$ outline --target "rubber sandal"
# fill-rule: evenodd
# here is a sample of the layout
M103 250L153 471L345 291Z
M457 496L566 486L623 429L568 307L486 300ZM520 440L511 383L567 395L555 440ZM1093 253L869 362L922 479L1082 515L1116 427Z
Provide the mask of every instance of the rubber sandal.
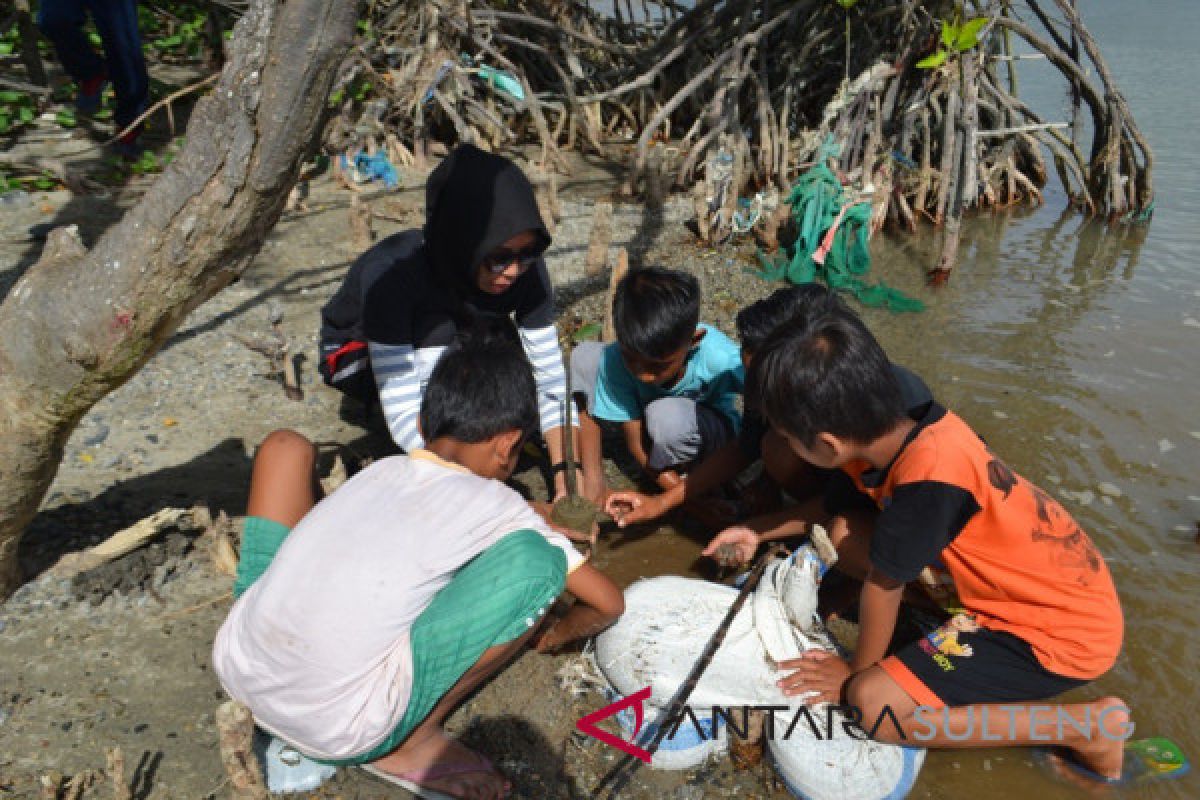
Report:
M255 751L265 772L268 790L274 794L283 794L312 791L331 778L337 772L335 767L311 760L283 740L256 729L255 744Z
M420 769L397 774L387 772L369 764L359 765L363 770L380 779L404 789L424 800L460 800L454 796L422 785L428 781L477 772L496 772L492 762L481 755L478 760L467 762L454 762L439 764L427 769Z
M1182 777L1190 772L1190 762L1177 744L1163 736L1125 742L1121 777L1113 778L1101 775L1065 755L1057 755L1057 762L1063 764L1077 774L1100 785L1111 786L1121 786L1163 779L1173 779ZM1048 763L1053 751L1039 750L1038 755Z

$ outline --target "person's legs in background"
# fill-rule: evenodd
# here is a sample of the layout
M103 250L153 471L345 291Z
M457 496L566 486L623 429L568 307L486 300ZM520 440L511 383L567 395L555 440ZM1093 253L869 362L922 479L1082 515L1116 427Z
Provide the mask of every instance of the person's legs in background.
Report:
M104 46L108 77L112 81L116 98L114 117L117 130L122 131L148 108L149 82L138 26L137 4L135 0L87 0L87 4ZM122 155L135 156L140 126L122 137L118 143Z
M64 69L79 86L76 102L77 110L81 113L90 115L99 109L102 91L106 78L105 63L92 47L83 30L86 19L84 0L42 0L37 17L38 27L51 42Z
M79 85L75 108L81 113L89 116L99 110L105 82L111 80L116 97L115 122L118 132L127 126L148 108L149 82L138 27L136 0L43 0L38 15L38 27L52 43L65 70ZM86 20L86 12L90 12L103 44L105 55L103 59L96 53L83 30ZM136 156L138 128L121 137L117 148L122 155Z

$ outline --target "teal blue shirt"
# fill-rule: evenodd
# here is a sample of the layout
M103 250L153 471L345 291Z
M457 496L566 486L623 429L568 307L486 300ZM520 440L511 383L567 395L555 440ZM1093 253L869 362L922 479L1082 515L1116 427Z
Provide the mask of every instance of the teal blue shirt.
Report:
M643 418L645 406L662 397L685 397L709 407L725 416L736 431L741 423L735 400L744 391L744 373L738 346L716 328L702 323L705 335L689 353L683 375L672 387L666 388L641 382L632 375L624 363L617 344L609 344L603 353L595 387L593 414L596 418L616 422L624 422Z

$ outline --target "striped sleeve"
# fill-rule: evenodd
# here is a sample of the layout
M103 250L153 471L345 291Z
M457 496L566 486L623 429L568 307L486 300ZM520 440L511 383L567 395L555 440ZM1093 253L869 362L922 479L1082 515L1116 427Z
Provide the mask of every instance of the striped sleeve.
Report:
M424 387L444 347L434 347L416 349L411 345L386 345L369 341L369 354L384 416L393 439L398 446L409 453L423 446L424 442L418 430L418 420Z
M525 352L532 365L537 388L541 429L543 433L561 427L563 423L563 407L566 390L566 381L562 353L558 342L556 326L551 325L540 328L518 328ZM578 426L577 413L572 406L571 411L571 425Z

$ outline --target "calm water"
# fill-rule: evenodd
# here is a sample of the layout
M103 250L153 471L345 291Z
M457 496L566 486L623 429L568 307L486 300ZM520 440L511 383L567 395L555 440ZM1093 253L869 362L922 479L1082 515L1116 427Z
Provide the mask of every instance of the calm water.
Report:
M949 286L935 293L922 287L922 272L937 260L933 237L876 241L875 263L890 281L923 296L931 307L918 315L867 314L894 359L922 373L943 402L963 415L1015 469L1061 498L1105 553L1122 597L1128 628L1124 652L1114 671L1075 697L1119 694L1133 710L1139 736L1172 736L1195 761L1200 759L1200 688L1194 680L1200 659L1200 545L1195 542L1200 511L1200 373L1194 365L1200 350L1200 282L1195 265L1200 259L1200 155L1196 147L1200 115L1200 1L1172 0L1130 4L1114 0L1087 0L1079 4L1157 157L1157 212L1149 228L1119 231L1059 213L1066 203L1060 189L1048 190L1046 206L973 220L965 229L963 259ZM912 798L996 800L1033 792L1041 800L1086 796L1081 790L1059 784L1019 750L931 753ZM1050 120L1065 119L1065 88L1052 69L1038 62L1023 63L1022 94ZM1199 766L1187 778L1107 794L1135 798L1200 798ZM662 549L651 538L631 544L621 559L633 570L662 571ZM677 549L672 568L685 566Z

